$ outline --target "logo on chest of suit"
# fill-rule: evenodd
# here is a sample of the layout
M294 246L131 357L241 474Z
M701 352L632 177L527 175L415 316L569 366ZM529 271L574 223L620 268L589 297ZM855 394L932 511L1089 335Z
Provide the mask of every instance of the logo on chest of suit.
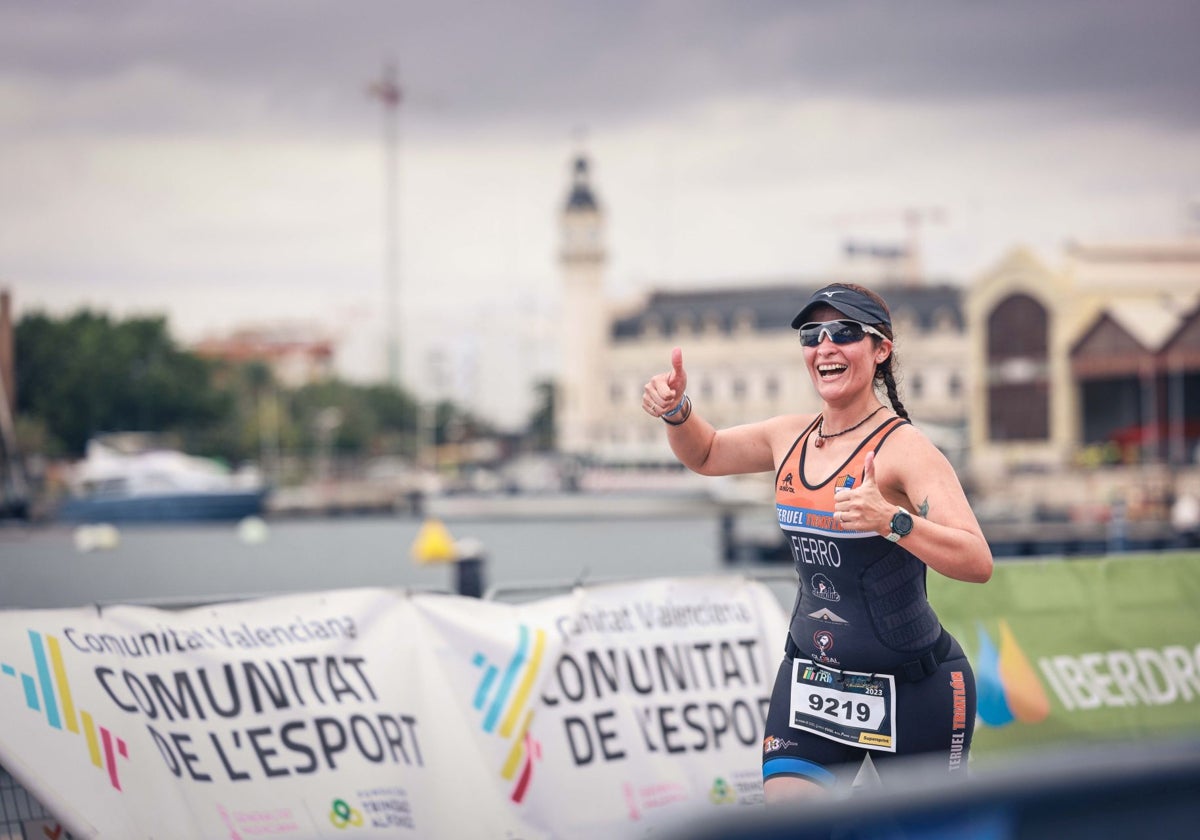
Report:
M812 619L830 624L839 625L845 625L849 623L828 608L822 608L807 615Z
M820 630L813 634L813 641L819 651L823 654L827 653L833 646L834 642L833 634L827 630Z
M810 593L814 596L823 600L834 602L840 601L840 595L837 591L832 582L827 576L818 573L812 576L810 580Z
M813 634L813 643L817 650L812 656L814 662L830 665L840 665L839 659L828 655L834 644L834 637L832 632L828 630L820 630Z
M793 473L789 472L784 477L778 485L777 490L781 492L791 493L795 493L793 486Z

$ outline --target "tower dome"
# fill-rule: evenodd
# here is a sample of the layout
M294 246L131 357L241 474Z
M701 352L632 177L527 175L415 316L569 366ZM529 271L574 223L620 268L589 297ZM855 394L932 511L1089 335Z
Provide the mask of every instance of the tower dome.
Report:
M593 263L599 265L605 263L604 234L604 213L591 185L589 161L584 154L578 153L572 165L572 177L567 199L561 213L562 247L560 255L563 262L572 264Z
M572 183L565 208L565 212L588 211L597 211L599 206L590 184L588 159L582 155L578 155L574 161Z

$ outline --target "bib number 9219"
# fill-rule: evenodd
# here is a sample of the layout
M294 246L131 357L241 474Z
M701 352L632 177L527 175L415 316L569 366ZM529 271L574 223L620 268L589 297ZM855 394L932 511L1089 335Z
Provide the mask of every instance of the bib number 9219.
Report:
M810 660L795 659L793 667L790 723L792 727L812 732L828 739L863 748L895 752L895 706L894 677L889 674L873 675L859 672L837 671L814 665Z
M841 720L852 726L869 724L877 711L868 702L846 699L839 701L839 696L823 696L814 692L809 694L808 703L813 712L821 714L827 718Z

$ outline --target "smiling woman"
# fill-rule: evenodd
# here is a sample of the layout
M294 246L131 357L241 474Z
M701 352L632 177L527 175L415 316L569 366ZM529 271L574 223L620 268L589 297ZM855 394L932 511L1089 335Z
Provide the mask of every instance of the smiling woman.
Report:
M777 517L793 556L799 587L766 721L763 758L764 791L768 802L807 796L852 779L868 750L882 781L898 773L892 758L917 754L942 755L947 778L963 775L974 723L975 683L971 666L958 642L944 630L926 597L926 568L963 581L985 582L991 575L992 556L951 464L910 421L897 387L890 311L881 296L857 284L832 284L808 296L790 325L798 330L804 366L823 404L817 415L793 414L720 430L705 421L686 393L687 379L681 347L672 351L671 369L645 383L643 410L663 420L672 450L684 465L707 476L775 470Z

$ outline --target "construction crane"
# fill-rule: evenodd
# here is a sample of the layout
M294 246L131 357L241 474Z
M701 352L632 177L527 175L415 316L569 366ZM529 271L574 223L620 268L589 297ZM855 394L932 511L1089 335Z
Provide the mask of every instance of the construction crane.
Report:
M947 212L939 207L906 207L894 209L877 209L838 214L829 220L843 232L843 251L847 264L864 257L886 267L883 279L911 286L921 285L924 279L924 268L922 258L922 234L926 224L946 222ZM904 231L903 245L885 245L877 243L861 244L849 238L845 233L850 228L899 222Z

